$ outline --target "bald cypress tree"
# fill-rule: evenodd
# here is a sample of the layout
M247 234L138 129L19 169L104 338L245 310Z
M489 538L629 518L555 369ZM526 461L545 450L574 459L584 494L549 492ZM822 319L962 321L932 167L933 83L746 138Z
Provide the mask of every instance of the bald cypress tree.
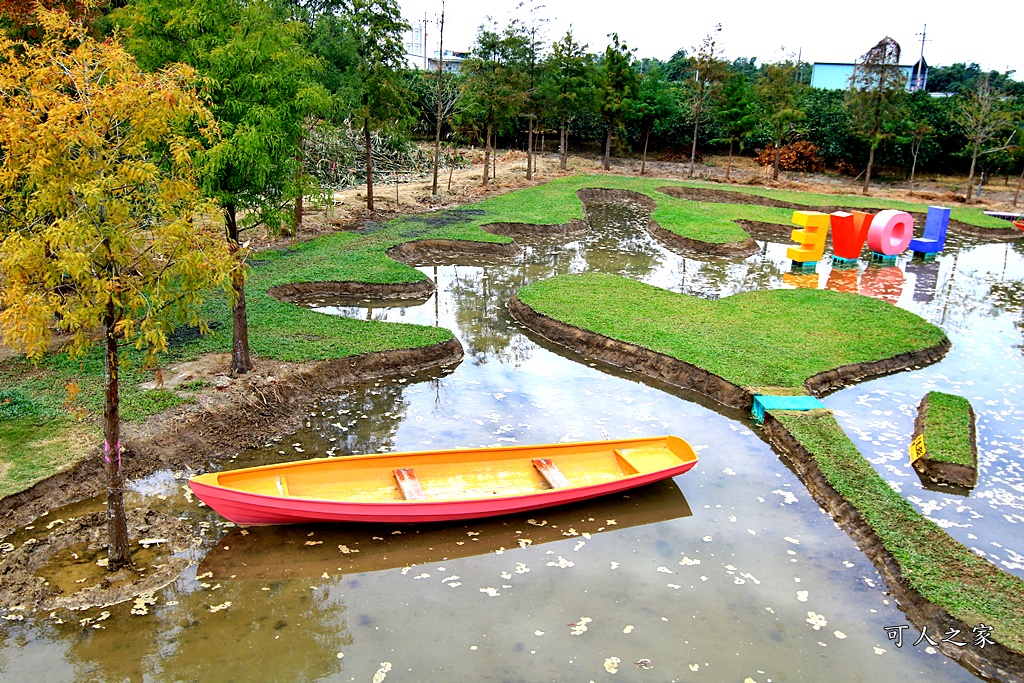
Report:
M906 75L899 69L900 45L887 35L862 56L855 69L846 98L846 105L852 117L852 126L855 134L868 142L870 151L862 190L863 194L867 194L876 151L882 141L895 135L906 114Z

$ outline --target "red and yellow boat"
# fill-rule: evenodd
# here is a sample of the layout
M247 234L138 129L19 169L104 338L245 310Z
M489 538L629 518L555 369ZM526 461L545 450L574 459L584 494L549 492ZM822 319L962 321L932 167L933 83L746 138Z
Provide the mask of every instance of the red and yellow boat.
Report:
M699 459L690 445L675 435L626 440L363 455L316 459L203 474L190 478L189 485L199 498L224 517L238 524L257 525L314 522L391 522L408 523L471 519L527 511L584 500L633 488L679 475L691 469Z

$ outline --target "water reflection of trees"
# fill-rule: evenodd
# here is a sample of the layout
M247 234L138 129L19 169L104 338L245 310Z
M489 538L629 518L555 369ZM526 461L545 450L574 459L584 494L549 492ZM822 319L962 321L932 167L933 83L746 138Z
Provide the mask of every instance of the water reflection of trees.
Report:
M100 624L102 629L81 628L79 637L72 640L68 655L79 680L128 681L205 681L215 670L216 681L311 681L339 673L342 665L337 655L352 644L338 576L318 586L311 586L309 581L243 582L217 583L188 592L165 592L148 615L129 615L127 605L113 609L114 616Z
M357 386L338 399L334 411L322 411L320 415L311 417L311 432L303 435L305 441L312 443L322 439L321 446L334 447L341 454L359 454L384 452L393 448L399 427L405 421L410 402L405 397L406 384L391 380ZM330 443L329 438L337 439Z
M653 271L661 265L663 251L644 228L649 216L648 210L633 204L610 201L588 203L587 219L591 229L585 239L586 270L621 275L642 280L648 278Z

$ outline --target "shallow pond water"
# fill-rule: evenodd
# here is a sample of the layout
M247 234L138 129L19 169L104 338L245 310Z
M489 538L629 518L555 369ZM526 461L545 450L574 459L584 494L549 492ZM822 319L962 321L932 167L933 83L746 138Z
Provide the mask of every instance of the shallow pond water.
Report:
M421 267L438 285L438 294L415 305L319 300L306 303L326 313L437 325L453 330L467 351L464 361L448 370L368 383L316 404L301 429L215 467L237 467L325 455L679 434L699 450L699 465L674 481L614 498L517 517L423 528L318 526L238 530L184 494L184 473L160 472L135 485L129 502L168 509L188 520L201 540L190 554L196 565L146 603L90 611L75 619L28 619L1 625L0 678L7 680L539 681L640 680L775 681L976 680L971 673L925 645L912 625L898 648L885 628L908 624L870 563L814 501L745 415L698 396L565 351L525 332L508 315L503 304L524 284L553 275L590 269L627 275L676 291L713 298L766 287L811 286L858 289L913 310L945 328L955 347L939 364L854 386L824 399L866 457L920 509L1006 570L1022 574L1024 496L1021 418L1016 393L1022 385L1021 337L1024 267L1020 246L955 239L934 264L911 263L789 274L784 244L761 240L762 252L744 260L683 258L661 247L636 226L639 216L627 208L598 204L589 212L593 230L579 239L528 239L518 259L475 259ZM981 469L978 487L968 497L922 487L905 456L918 400L930 388L964 394L978 411Z

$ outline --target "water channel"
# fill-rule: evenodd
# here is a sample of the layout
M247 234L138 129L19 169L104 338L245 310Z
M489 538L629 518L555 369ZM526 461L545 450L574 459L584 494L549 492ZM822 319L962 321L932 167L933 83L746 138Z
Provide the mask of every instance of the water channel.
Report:
M590 206L591 231L580 238L518 240L526 247L517 259L466 259L420 266L438 285L437 295L412 305L321 299L305 302L326 314L438 325L454 330L467 352L461 364L448 370L367 383L314 406L301 429L216 467L236 467L325 455L600 439L672 433L689 440L699 452L701 463L675 481L584 505L466 524L401 527L315 526L237 529L186 495L183 472L160 472L134 484L129 503L166 509L189 520L204 541L191 551L192 567L149 601L82 613L85 622L40 618L0 624L0 679L14 681L637 681L978 680L968 671L927 645L911 624L898 648L885 628L909 624L870 563L815 502L746 416L701 397L554 347L517 326L503 306L517 289L538 279L586 269L621 274L681 293L716 298L751 289L799 286L842 288L884 298L943 327L954 347L941 363L850 387L824 399L858 447L892 485L959 540L1007 571L1024 577L1024 421L1017 394L1023 385L1024 249L954 236L935 263L909 262L832 271L824 261L815 274L791 274L783 243L761 240L762 252L745 259L685 258L661 247L640 228L634 210L612 205ZM918 401L932 388L966 396L979 414L979 485L967 496L921 484L906 455Z

